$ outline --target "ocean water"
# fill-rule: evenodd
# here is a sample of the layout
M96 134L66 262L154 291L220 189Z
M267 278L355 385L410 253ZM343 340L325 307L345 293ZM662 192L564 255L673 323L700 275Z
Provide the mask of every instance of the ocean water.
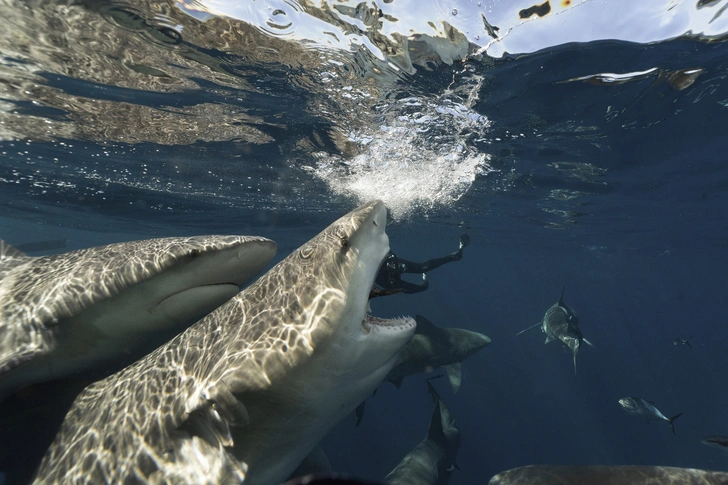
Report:
M462 260L430 272L427 292L379 298L371 303L376 316L423 315L439 326L466 328L488 334L493 343L463 363L463 384L457 394L435 381L460 430L462 441L450 484L479 484L504 469L531 464L645 464L728 470L728 455L700 444L701 436L728 433L727 347L728 283L728 172L725 129L728 124L728 22L725 1L647 2L637 7L625 1L552 2L548 14L528 16L528 1L399 1L372 3L285 0L233 2L5 1L0 4L4 26L0 35L0 238L17 245L42 242L31 254L38 255L133 239L194 234L251 234L276 240L279 260L357 204L376 197L386 201L393 219L388 229L392 250L408 260L423 260L455 251L461 234L472 238ZM432 407L423 375L408 377L399 391L386 382L369 401L360 427L345 419L322 444L335 470L379 481L426 435ZM0 466L11 478L34 466L33 447L21 448L18 439L40 446L54 434L44 420L51 408L35 414L12 408L3 414L6 436ZM581 347L575 377L571 355L536 330L515 334L540 320L564 289L566 302L580 314L582 332L596 347ZM623 412L616 401L628 395L651 400L668 416L684 413L675 423L676 435L662 422L646 423ZM692 347L672 345L677 336L691 339Z

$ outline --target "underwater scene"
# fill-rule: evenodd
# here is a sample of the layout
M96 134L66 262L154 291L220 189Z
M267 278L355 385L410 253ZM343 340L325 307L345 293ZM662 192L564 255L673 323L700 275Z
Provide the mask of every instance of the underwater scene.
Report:
M728 484L728 140L728 0L68 0L0 0L0 484L61 483L497 485L534 484Z

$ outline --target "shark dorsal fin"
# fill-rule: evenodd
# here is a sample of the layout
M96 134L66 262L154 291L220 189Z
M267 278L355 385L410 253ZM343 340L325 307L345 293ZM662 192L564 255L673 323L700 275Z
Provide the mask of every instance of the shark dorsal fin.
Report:
M460 386L462 377L461 374L461 363L459 362L454 363L443 366L443 368L446 372L454 395L458 391Z
M425 335L432 335L436 333L440 329L431 322L424 317L420 315L416 315L415 319L417 324L416 328L415 333Z
M564 306L563 295L564 297L565 285L564 287L563 285L562 290L559 300L558 305L562 307Z

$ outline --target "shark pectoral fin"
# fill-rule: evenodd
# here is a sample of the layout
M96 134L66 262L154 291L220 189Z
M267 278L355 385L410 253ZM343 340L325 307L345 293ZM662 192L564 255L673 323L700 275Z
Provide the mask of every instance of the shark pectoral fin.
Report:
M535 328L541 325L542 325L543 322L537 322L537 323L522 330L515 335L519 335L533 328Z
M583 337L583 342L584 342L593 348L595 348L595 347L591 342L584 338Z
M454 394L458 392L461 382L461 363L457 362L458 363L449 364L442 367L446 372L452 388Z

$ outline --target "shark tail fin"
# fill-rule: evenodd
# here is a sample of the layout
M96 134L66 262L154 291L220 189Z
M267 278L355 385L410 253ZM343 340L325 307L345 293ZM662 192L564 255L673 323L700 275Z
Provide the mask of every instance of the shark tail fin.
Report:
M673 433L673 434L677 435L676 434L674 426L674 421L682 415L683 414L682 412L668 419L668 421L671 426Z
M521 334L533 328L535 328L541 325L542 325L543 322L539 322L522 330L516 334L516 336Z
M690 348L692 348L692 345L690 343L691 338L692 340L692 336L691 336L686 340L685 344Z

